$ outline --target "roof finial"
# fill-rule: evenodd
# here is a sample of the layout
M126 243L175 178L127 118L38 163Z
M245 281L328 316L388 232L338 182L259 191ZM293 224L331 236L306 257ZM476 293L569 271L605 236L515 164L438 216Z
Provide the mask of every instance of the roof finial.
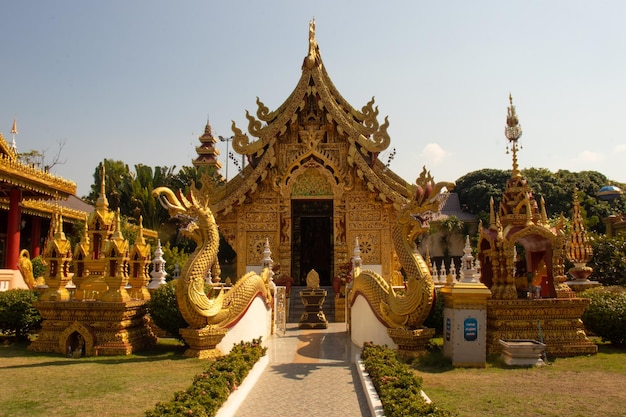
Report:
M12 151L16 153L17 155L17 149L15 137L18 133L16 121L16 117L14 117L14 119L11 131L12 135L12 142L11 147Z
M316 26L315 25L315 17L309 23L309 47L308 54L304 61L303 68L312 69L318 61L319 51L315 35Z
M509 97L510 104L508 108L506 125L505 130L505 135L511 144L511 149L513 156L513 168L512 177L519 177L521 174L518 168L517 155L517 151L521 148L516 144L522 134L522 128L519 124L519 120L512 100L512 96L510 92ZM508 145L507 147L507 154L508 152Z
M101 165L101 176L100 193L98 198L96 202L96 210L108 210L108 200L106 196L105 189L105 165L104 160Z

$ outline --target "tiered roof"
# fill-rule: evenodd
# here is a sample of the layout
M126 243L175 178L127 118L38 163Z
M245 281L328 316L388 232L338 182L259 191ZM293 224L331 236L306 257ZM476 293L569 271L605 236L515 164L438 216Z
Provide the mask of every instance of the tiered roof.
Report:
M331 183L351 186L353 171L377 197L384 201L391 201L398 209L413 192L414 187L394 173L378 159L378 155L389 147L390 139L387 130L389 124L387 116L381 125L377 119L378 111L373 99L359 110L352 107L340 94L326 72L315 36L315 22L311 21L309 28L309 49L302 65L302 74L293 92L276 110L271 111L257 98L258 109L255 116L246 111L248 121L248 135L242 132L233 121L232 128L234 135L232 143L233 149L240 154L245 155L249 163L241 172L223 187L219 187L212 207L214 211L226 213L245 201L248 195L254 192L271 170L274 188L279 189L289 181L292 173L310 164L323 167L332 174ZM290 133L299 140L289 155L279 154L280 146L284 144ZM333 151L328 135L336 130L336 146L344 146L347 150L345 157ZM250 140L249 134L256 139Z

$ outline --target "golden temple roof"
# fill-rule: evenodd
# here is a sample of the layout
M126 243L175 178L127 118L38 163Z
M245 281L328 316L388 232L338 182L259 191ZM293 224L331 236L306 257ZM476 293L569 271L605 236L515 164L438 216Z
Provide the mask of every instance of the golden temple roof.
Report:
M22 192L22 196L26 198L31 198L54 197L65 198L76 193L76 183L54 175L47 172L21 163L16 154L7 143L0 133L0 194L7 196L9 190L18 187Z
M247 194L255 192L257 187L268 175L272 175L272 181L277 189L288 183L292 173L313 165L323 167L332 173L331 184L345 183L345 187L351 187L349 170L383 201L390 201L399 208L413 192L413 186L395 174L378 159L378 155L389 147L390 139L387 130L389 123L387 117L381 125L377 118L379 112L373 98L359 110L353 108L338 91L326 71L315 36L315 21L309 23L308 50L301 68L302 74L295 88L286 100L276 109L272 111L257 97L256 117L246 110L248 133L244 133L233 120L232 125L233 136L232 145L233 150L246 157L250 163L223 187L219 186L211 208L216 212L227 212L245 201Z

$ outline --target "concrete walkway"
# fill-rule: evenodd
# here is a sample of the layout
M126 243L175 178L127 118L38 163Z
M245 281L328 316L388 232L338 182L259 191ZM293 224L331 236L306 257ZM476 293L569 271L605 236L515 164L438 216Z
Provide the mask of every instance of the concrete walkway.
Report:
M298 329L298 323L288 323L285 336L272 335L268 352L269 364L236 413L235 417L263 417L346 416L369 416L370 412L354 363L355 356L361 349L353 345L345 329L345 323L329 323L328 329Z

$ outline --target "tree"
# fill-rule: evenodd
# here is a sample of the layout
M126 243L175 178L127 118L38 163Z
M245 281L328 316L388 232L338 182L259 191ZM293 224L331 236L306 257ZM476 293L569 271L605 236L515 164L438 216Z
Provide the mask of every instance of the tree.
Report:
M611 212L610 204L597 198L596 193L601 187L611 182L603 175L595 171L584 171L576 173L565 170L560 170L555 173L543 168L531 168L522 170L522 176L528 181L534 197L538 203L544 198L547 215L552 218L558 217L562 214L568 217L571 213L573 201L573 194L575 187L578 189L582 215L585 220L585 225L588 230L602 233L606 230L602 219L608 216ZM489 201L492 197L496 203L500 200L507 181L510 177L511 171L488 169L470 172L457 180L455 190L458 194L463 209L478 216L482 220L488 219ZM621 196L612 204L616 207L624 207L625 196Z
M58 148L51 160L47 160L46 157L48 150L32 150L25 152L18 153L18 158L22 164L33 166L39 169L43 169L47 172L57 165L62 165L66 163L66 159L61 159L61 154L66 144L65 138L57 141Z

